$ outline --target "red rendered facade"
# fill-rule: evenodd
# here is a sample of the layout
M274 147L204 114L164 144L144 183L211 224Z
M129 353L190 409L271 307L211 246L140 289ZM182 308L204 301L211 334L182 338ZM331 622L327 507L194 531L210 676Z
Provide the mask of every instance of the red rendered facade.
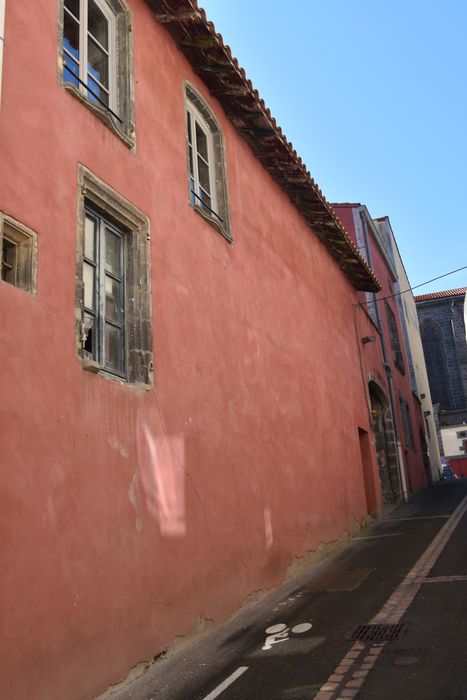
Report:
M132 666L161 652L178 636L188 635L200 618L218 623L236 610L252 592L279 585L293 561L352 531L353 526L381 505L364 373L375 372L385 381L377 344L362 346L359 336L371 335L372 323L362 315L355 326L355 289L293 205L259 162L143 0L133 0L136 148L133 152L85 106L64 90L57 78L57 2L7 3L2 105L0 116L0 210L38 233L37 293L32 295L0 280L2 396L2 543L3 667L0 696L13 700L72 700L91 696L123 678ZM75 314L78 172L80 163L147 216L151 227L152 327L155 381L149 390L83 370L76 351ZM224 135L233 246L191 208L188 198L183 83L189 79L213 109ZM400 377L397 390L407 392L406 378ZM413 488L421 484L414 467Z
M399 470L403 470L401 476L401 488L408 496L427 485L427 481L423 458L424 447L422 443L425 430L420 404L413 392L410 380L409 366L397 303L393 295L395 291L393 273L391 269L390 254L384 254L381 240L377 236L366 208L358 204L340 204L333 206L355 243L365 246L365 253L371 266L381 283L381 291L377 294L378 302L377 322L381 324L381 334L378 334L378 344L384 345L384 358L380 353L378 376L385 375L383 359L389 368L391 387L385 382L385 389L389 403L392 395L392 409L396 440L399 444ZM391 311L396 322L402 362L397 361L390 341L391 333L389 318ZM367 219L366 236L362 233L364 240L358 240L355 222L361 220L361 216ZM374 299L372 294L358 293L359 300L364 308L368 310L368 302ZM404 401L408 407L410 428L404 427L404 418L402 414ZM365 312L361 310L360 315Z

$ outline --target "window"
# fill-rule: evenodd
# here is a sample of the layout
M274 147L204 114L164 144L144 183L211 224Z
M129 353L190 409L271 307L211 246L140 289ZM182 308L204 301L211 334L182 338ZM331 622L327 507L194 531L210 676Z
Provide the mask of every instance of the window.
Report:
M125 315L124 292L124 233L103 216L90 208L85 207L85 218L83 270L83 354L86 359L97 361L100 367L120 376L125 376L125 346L124 329Z
M414 443L412 427L410 415L410 411L408 403L401 397L399 397L400 406L403 426L404 434L407 447L414 448Z
M201 97L191 85L186 85L186 110L189 195L190 201L194 209L200 213L209 221L230 241L232 240L229 225L223 139L218 124L210 110Z
M84 368L93 372L105 372L133 383L152 384L152 341L150 303L149 234L149 222L145 216L81 165L79 175L80 192L79 203L77 269L77 349Z
M392 309L386 301L384 301L387 322L389 333L390 344L394 363L401 373L405 375L405 367L398 332L396 317Z
M1 279L6 282L26 291L34 293L36 281L37 238L35 233L10 217L0 214L1 269Z
M131 79L132 48L130 40L130 15L122 0L61 0L63 4L62 49L62 77L65 87L78 97L121 136L132 137L128 144L133 146L134 114Z
M217 201L215 188L213 146L213 140L208 125L192 105L188 105L187 112L188 144L189 158L189 175L192 204L198 204L202 209L206 209L207 214L216 217L221 224L223 222L217 212Z
M115 71L115 16L106 3L101 0L64 0L64 21L63 44L64 79L86 95L93 102L107 107L115 112L116 106Z

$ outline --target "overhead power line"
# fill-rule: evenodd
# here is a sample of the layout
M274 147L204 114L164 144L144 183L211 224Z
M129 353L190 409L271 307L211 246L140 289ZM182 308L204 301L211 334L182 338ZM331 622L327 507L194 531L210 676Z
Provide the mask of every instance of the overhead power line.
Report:
M404 290L397 292L393 294L382 297L376 297L375 301L381 301L387 299L396 297L414 290L426 285L430 283L451 275L456 273L467 269L467 265L462 267L443 274L424 282ZM375 303L372 301L370 302L361 302L366 304L370 304Z

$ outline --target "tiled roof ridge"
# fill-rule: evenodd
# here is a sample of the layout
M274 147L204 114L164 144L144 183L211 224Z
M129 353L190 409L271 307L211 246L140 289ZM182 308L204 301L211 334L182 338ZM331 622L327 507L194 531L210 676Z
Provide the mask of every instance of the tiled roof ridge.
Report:
M442 298L446 298L452 296L456 296L465 295L467 292L467 287L463 287L454 289L420 295L414 297L415 302L422 301L433 300Z
M290 199L357 289L378 292L380 285L373 272L361 255L339 218L332 208L291 143L287 140L280 127L227 44L224 43L222 35L216 32L214 23L208 20L204 9L198 6L197 0L145 0L155 14L155 19L166 27L210 91L221 103L227 116L271 175L287 193ZM209 54L210 50L217 54L217 59ZM249 103L243 105L239 97ZM229 86L229 79L233 79Z

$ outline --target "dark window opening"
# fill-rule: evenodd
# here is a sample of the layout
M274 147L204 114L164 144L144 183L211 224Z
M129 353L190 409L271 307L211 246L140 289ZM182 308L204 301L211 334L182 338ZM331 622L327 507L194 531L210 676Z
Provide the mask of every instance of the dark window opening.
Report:
M27 292L35 292L36 255L36 234L21 224L6 216L0 215L0 260L1 264L0 273L0 279Z
M392 309L385 300L385 310L388 328L393 361L398 370L403 374L405 374L405 366L401 347L399 337L396 317Z

